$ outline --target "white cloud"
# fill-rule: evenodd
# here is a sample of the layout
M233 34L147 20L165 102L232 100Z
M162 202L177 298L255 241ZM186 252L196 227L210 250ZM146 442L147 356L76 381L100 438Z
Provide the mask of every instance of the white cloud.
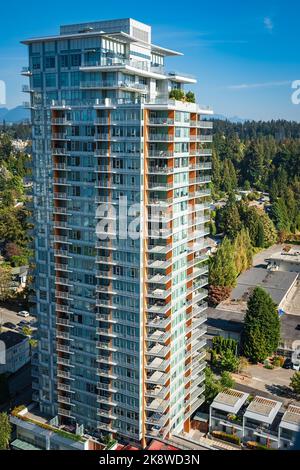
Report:
M274 28L274 24L271 18L269 17L265 17L264 20L264 25L265 29L269 31L270 32L272 32Z
M260 88L268 88L282 86L291 85L292 81L291 81L285 80L287 81L277 81L269 82L257 83L247 84L231 85L227 87L228 89L235 90L251 89Z

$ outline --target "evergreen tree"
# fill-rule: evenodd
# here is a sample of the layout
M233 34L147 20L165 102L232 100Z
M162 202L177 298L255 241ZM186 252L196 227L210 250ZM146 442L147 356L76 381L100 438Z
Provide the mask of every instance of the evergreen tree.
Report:
M280 323L276 306L267 292L263 289L257 286L248 300L247 310L245 318L244 327L242 338L243 351L245 356L255 363L264 361L267 357L275 352L279 344L280 332Z
M218 232L223 231L230 239L234 240L242 227L239 211L235 196L233 193L231 193L226 204L222 209L218 210L217 214L216 221Z
M259 220L258 227L257 236L256 245L257 247L262 248L265 246L264 229L263 223L260 221Z
M225 237L222 242L215 256L211 259L210 270L210 283L214 286L233 287L236 285L236 281L237 275L234 258L234 252L233 247L229 239Z
M263 225L264 237L264 247L266 248L276 243L277 238L277 234L276 229L273 222L270 218L265 212L261 211L260 215L259 213L260 221Z
M10 424L8 415L5 413L0 413L0 450L6 450L8 447L10 441L11 435L11 426Z
M251 242L249 235L248 230L242 229L238 234L234 242L235 262L236 270L238 274L242 273L252 265L253 252Z
M252 186L258 189L262 189L261 188L262 177L264 172L264 158L263 147L259 141L251 141L250 144L246 150L243 161L243 174L245 179L249 181Z
M298 371L299 372L295 372L293 376L291 378L290 382L290 386L294 392L298 395L300 395L300 372Z
M272 220L273 220L277 230L282 231L289 231L290 227L289 217L288 215L287 208L283 199L284 198L280 198L272 204L271 208L271 212L270 212Z

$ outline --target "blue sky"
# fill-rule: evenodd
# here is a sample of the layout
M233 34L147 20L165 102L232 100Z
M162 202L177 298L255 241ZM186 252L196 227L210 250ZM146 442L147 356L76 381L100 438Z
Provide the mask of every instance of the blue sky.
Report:
M58 33L59 24L116 18L131 17L152 25L153 42L183 52L185 57L169 58L167 65L168 69L182 71L195 75L199 83L194 87L200 104L208 104L214 109L215 113L261 120L282 118L300 121L300 105L292 104L291 97L291 81L300 80L299 28L300 4L297 0L212 1L194 0L187 2L153 0L149 2L132 0L128 2L117 0L104 2L92 0L86 2L75 0L53 0L45 2L34 0L27 2L16 0L12 2L2 2L1 9L0 49L0 80L5 80L7 87L7 107L17 106L25 99L20 91L22 84L27 82L25 78L19 75L20 68L27 64L26 48L18 43L21 39Z

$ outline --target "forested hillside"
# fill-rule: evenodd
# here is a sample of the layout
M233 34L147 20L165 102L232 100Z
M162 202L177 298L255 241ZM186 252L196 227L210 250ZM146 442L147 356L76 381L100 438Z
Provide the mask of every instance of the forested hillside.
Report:
M234 124L227 121L216 121L214 125L213 164L213 194L215 201L225 193L228 194L238 188L257 190L269 193L271 202L270 215L274 222L277 230L286 232L297 233L300 229L300 123L282 121L260 122L247 122L243 124Z

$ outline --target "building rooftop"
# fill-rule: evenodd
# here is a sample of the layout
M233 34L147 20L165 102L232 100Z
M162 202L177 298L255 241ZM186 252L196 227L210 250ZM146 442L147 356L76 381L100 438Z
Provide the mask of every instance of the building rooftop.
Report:
M208 307L205 312L207 313L207 325L220 329L228 330L239 333L243 330L243 324L245 316L245 311L236 311L228 310L217 308Z
M127 43L134 42L151 48L152 52L167 56L179 56L184 54L167 48L151 44L151 26L145 24L131 18L123 18L125 19L120 19L96 21L76 24L64 25L61 26L59 35L26 39L21 43L28 44L41 41L52 41L58 39L69 39L72 35L72 38L83 37L104 36L118 41Z
M252 268L242 273L238 278L237 285L231 294L231 299L236 300L247 301L253 290L257 285L265 289L270 295L276 305L280 305L280 304L296 281L298 274L294 272L270 271L264 268Z
M264 397L260 396L256 396L249 405L244 415L247 418L253 419L264 423L271 424L275 418L282 405L282 403L278 401L268 399Z
M299 247L297 248L293 248L288 251L283 251L275 253L264 260L268 262L273 261L283 261L291 263L300 263L300 249Z
M9 331L2 332L0 335L0 341L4 342L6 347L6 349L8 349L26 340L26 337L22 334L13 331L7 330Z
M240 409L246 401L249 395L250 394L242 392L232 389L227 389L218 394L214 400L211 406L213 408L236 414Z
M280 427L290 430L298 432L300 431L300 406L294 405L295 404L290 404L284 414L280 424Z

